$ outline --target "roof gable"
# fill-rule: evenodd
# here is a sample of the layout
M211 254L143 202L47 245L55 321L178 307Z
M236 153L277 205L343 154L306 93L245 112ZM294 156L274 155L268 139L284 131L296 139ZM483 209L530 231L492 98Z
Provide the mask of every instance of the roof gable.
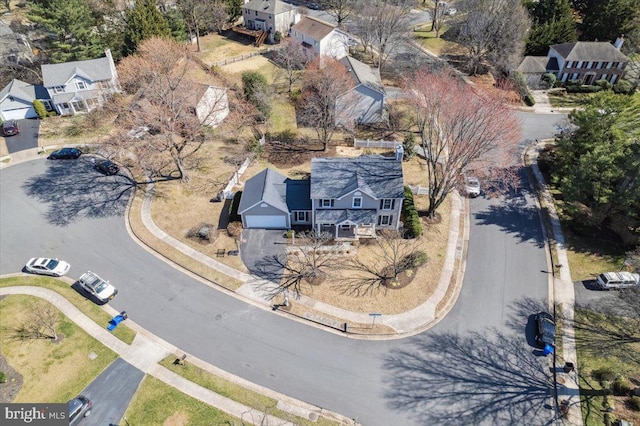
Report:
M292 27L292 29L301 33L315 40L319 41L323 39L329 35L336 27L333 25L322 20L307 16L303 16L299 22Z
M295 7L282 1L278 0L251 0L242 6L242 10L247 10L256 11L269 14L275 14L275 15L290 11L295 10Z
M350 56L345 56L339 60L347 69L350 75L354 77L355 85L361 84L369 88L382 94L384 94L384 89L378 69L374 70L366 64L357 60Z
M356 190L360 190L369 194L378 199L389 198L402 198L404 195L402 163L393 158L374 155L351 158L313 158L311 164L311 179L310 198L315 199L336 199Z
M14 79L0 91L0 101L11 97L19 99L28 103L32 103L34 100L41 99L50 99L48 92L40 85L33 85L20 80Z
M624 62L629 59L611 44L607 42L582 42L584 41L552 45L549 48L555 50L562 57L569 61L593 61L616 62Z
M55 64L45 64L41 66L44 87L60 86L64 85L76 76L80 77L89 81L101 81L110 80L115 77L112 68L113 64L111 58L105 57L96 59Z

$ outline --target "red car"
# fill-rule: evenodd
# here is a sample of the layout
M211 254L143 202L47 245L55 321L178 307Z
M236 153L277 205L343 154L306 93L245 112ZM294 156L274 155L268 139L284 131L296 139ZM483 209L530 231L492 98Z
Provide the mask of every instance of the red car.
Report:
M9 120L2 122L2 131L5 136L10 136L15 135L19 133L19 128L18 124L16 120Z

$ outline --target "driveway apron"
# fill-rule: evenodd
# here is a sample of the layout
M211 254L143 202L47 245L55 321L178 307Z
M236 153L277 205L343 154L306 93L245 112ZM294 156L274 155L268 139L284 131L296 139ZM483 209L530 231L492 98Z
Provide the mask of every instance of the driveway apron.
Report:
M279 282L283 273L283 262L286 257L286 245L282 230L246 229L242 232L241 247L241 259L252 275L275 282Z

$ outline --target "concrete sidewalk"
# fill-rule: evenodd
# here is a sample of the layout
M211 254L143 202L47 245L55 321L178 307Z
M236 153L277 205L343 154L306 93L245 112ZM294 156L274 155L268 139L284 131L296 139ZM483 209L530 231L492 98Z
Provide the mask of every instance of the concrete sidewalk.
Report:
M27 295L40 298L52 304L87 333L116 353L123 359L137 368L188 395L242 420L250 424L257 425L272 424L293 426L293 424L222 396L190 381L157 363L171 354L183 353L174 346L159 338L129 319L126 320L126 325L138 333L130 346L117 338L104 327L97 324L57 292L42 287L18 286L15 287L0 287L0 296L9 295ZM194 357L188 356L187 361L207 371L259 393L266 395L277 400L279 409L304 418L313 419L323 416L346 425L357 425L354 421L345 417L294 399L246 381L216 368ZM119 313L109 306L102 306L112 317ZM66 278L61 279L72 285L73 280ZM21 276L24 274L13 274L7 276Z

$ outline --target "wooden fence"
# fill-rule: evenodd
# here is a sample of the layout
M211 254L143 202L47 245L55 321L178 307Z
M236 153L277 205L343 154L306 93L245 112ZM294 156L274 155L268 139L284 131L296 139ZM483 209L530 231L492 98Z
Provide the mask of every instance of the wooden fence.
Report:
M402 142L395 141L375 140L362 140L354 139L354 147L359 148L394 148L399 145L402 145Z

